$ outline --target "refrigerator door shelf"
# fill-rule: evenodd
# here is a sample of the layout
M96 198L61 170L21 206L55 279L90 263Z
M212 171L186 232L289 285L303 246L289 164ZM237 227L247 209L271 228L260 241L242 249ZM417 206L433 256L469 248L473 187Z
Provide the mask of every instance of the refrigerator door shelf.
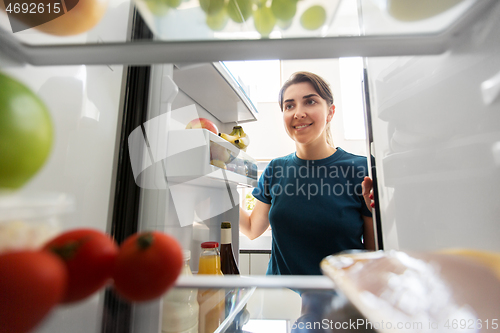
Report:
M182 64L175 64L173 77L175 82L180 89L223 123L234 122L244 122L257 120L257 109L238 82L220 61L212 63Z
M186 183L208 187L226 187L227 183L252 187L256 186L257 178L257 167L255 159L254 159L231 143L205 129L189 129L185 130L177 130L169 132L168 143L168 156L166 160L166 175L168 183Z
M490 179L498 174L499 170L498 155L498 145L500 138L499 133L486 133L482 134L466 136L445 142L428 139L428 145L409 145L402 147L402 151L390 153L382 159L384 174L385 186L394 187L403 184L430 184L436 182L450 181L451 182L460 180L462 182L469 181L473 182L483 179ZM464 160L464 152L467 152L468 159ZM391 147L394 145L391 140Z

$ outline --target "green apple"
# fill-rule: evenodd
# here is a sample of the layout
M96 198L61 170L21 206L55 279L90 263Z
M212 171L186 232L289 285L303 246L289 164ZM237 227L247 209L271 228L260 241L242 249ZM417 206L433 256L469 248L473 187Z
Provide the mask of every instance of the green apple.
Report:
M49 112L42 100L23 84L4 74L0 73L0 188L14 189L22 187L26 183L40 170L50 153L53 141L53 126Z

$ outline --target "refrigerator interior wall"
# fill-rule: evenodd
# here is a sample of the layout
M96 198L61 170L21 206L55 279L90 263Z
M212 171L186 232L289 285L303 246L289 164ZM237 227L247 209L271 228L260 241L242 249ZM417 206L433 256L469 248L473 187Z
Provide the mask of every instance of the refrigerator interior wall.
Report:
M119 133L121 121L121 96L123 72L123 66L90 66L46 67L38 68L29 66L21 68L4 68L0 62L1 70L29 86L46 104L52 118L55 133L52 150L46 163L22 191L28 193L37 193L42 196L47 192L68 194L74 201L74 210L61 217L60 229L91 228L107 231L111 217L114 188L114 173L116 149L116 137ZM70 307L58 307L39 328L36 332L72 332L79 333L100 332L102 306L101 301L102 293Z
M0 56L0 70L25 84L44 101L50 113L54 129L54 139L52 149L48 159L42 168L21 191L41 195L48 192L66 194L74 200L74 210L61 217L60 229L91 228L107 231L112 217L113 195L115 188L115 173L117 150L117 138L120 134L122 111L122 99L124 77L126 73L126 66L120 65L98 66L52 66L46 67L20 66L4 60ZM83 301L73 305L56 307L41 325L34 330L38 333L67 332L83 333L101 332L103 291ZM98 40L102 41L113 40L125 41L128 37L129 25L130 2L125 0L110 0L107 12L98 26L89 33L73 37L58 38L29 30L18 34L25 40L32 40L42 43L49 43L55 40Z
M374 137L374 154L377 161L381 213L385 249L429 250L454 247L465 247L500 251L498 220L500 209L498 205L498 185L500 181L500 101L498 97L500 65L498 54L500 50L499 25L500 3L489 14L460 36L460 42L447 53L437 56L386 58L368 58L368 72L372 93L372 122Z
M124 65L98 66L32 67L6 67L0 62L1 71L21 81L36 93L46 104L51 115L55 131L53 147L48 160L41 170L21 191L36 192L43 196L45 192L65 193L74 199L74 211L62 217L61 226L63 230L86 227L107 231L111 217L114 188L114 173L116 153L116 138L120 130L122 103L122 85L124 73ZM102 292L76 305L56 308L35 332L70 332L81 333L100 332L102 309ZM113 22L113 26L121 26L124 39L127 25L125 18Z

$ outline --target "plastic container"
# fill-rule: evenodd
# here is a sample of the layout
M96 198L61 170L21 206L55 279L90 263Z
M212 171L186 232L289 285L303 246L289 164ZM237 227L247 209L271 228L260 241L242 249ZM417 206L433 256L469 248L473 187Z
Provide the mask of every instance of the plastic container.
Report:
M74 200L66 194L62 193L42 192L0 192L0 252L11 250L32 249L37 249L60 232L61 228L60 221L60 216L73 210L74 208Z
M172 288L166 295L163 300L162 333L184 333L193 332L198 333L199 307L197 299L198 293L197 289L189 289L179 288L181 289ZM191 252L188 250L184 250L184 265L181 272L181 275L192 276L192 272L190 266Z

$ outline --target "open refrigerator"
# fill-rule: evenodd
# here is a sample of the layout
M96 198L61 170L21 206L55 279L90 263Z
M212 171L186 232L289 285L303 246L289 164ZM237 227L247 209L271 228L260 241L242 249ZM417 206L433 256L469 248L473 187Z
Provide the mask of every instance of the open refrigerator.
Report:
M360 0L356 1L298 1L297 14L289 28L275 28L266 39L256 32L251 19L243 25L231 23L223 30L215 33L206 26L198 1L189 0L162 16L153 13L145 1L112 0L98 25L86 33L71 37L55 37L30 29L12 34L7 15L0 13L0 69L25 83L47 103L56 129L56 140L48 163L21 192L41 195L64 194L59 223L60 228L92 227L108 232L119 242L138 230L161 230L174 236L191 254L191 270L196 271L200 243L206 241L220 241L220 222L232 221L233 248L238 259L239 187L252 188L257 180L255 159L206 130L183 130L192 118L205 117L217 124L219 131L229 133L234 125L258 121L258 112L239 80L224 65L223 61L270 59L310 59L355 56L364 57L363 84L370 172L375 184L375 226L378 249L424 251L455 247L499 251L498 194L500 155L500 97L499 29L500 4L494 0L442 1L443 8L430 1L413 8L409 1ZM127 304L107 290L78 305L57 308L37 331L44 332L161 332L162 300L143 304ZM262 277L244 279L180 278L178 288L220 287L241 290L240 300L218 332L228 330L231 321L256 290L308 289L323 292L336 288L328 277ZM300 27L299 17L313 2L326 8L326 20L320 29L308 32ZM224 169L210 164L210 154L216 148L232 156L233 164Z

